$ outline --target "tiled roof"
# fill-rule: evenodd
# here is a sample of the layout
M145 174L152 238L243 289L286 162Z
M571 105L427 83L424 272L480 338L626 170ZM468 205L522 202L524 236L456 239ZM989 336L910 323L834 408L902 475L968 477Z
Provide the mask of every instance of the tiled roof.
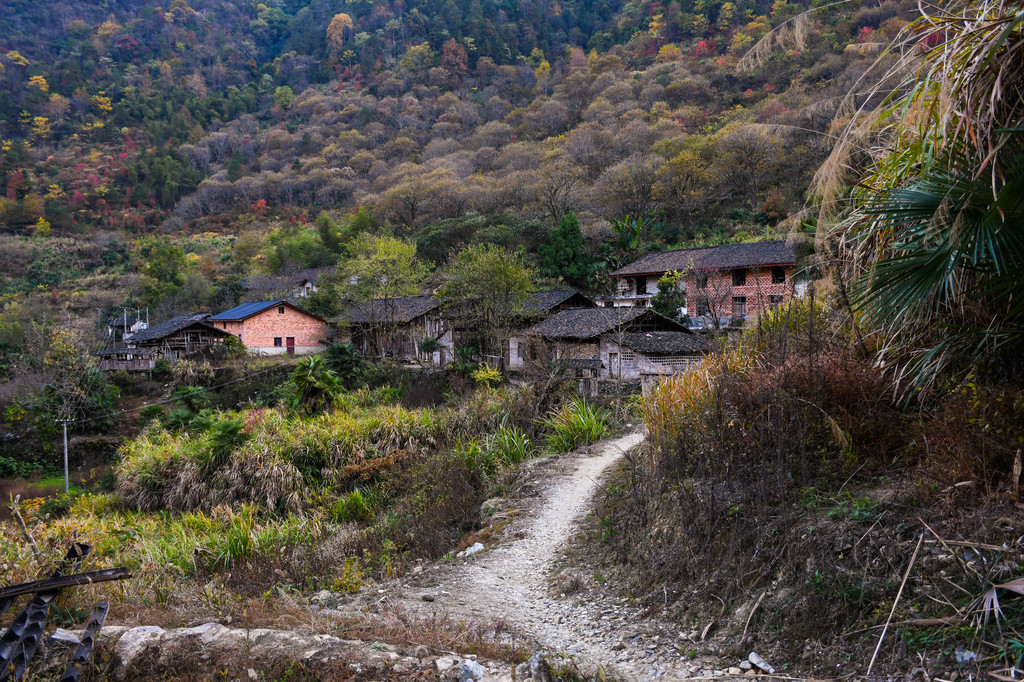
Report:
M523 315L527 317L531 317L545 313L577 296L584 302L591 302L587 298L582 296L579 292L573 289L565 290L536 291L531 293L524 302Z
M141 331L133 335L131 339L133 343L143 343L158 340L177 332L197 323L203 323L210 317L208 313L200 313L196 314L187 314L177 316Z
M148 356L162 353L162 349L155 347L143 348L119 346L113 348L100 350L95 353L99 357L108 357L123 354L130 354L134 356Z
M682 271L691 268L701 270L715 270L745 267L759 267L775 265L792 265L796 263L796 254L794 248L785 241L767 241L739 244L733 244L714 247L703 247L651 253L611 273L612 276L620 276L658 274L674 270Z
M620 308L577 308L564 310L528 329L522 334L539 336L550 339L590 339L619 329L626 330L640 326L651 328L689 333L684 326L647 308L622 307Z
M704 336L700 334L679 332L661 331L654 331L650 332L632 332L624 334L622 338L622 345L644 354L684 354L705 353L712 350L712 343Z
M337 266L327 266L323 267L306 269L300 272L290 279L297 284L302 284L307 281L315 283L322 274L332 273L337 271Z
M414 296L389 299L375 299L352 309L347 316L348 321L354 324L367 324L374 322L388 321L398 323L407 323L437 308L439 304L432 296Z

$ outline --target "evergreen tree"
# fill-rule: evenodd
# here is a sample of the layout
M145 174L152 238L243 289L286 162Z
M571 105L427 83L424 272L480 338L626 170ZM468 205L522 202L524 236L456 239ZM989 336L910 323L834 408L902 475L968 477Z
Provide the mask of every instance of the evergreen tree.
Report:
M541 268L545 275L562 278L568 283L577 287L585 287L595 272L595 266L593 260L586 250L578 218L573 211L569 211L552 232L548 243L540 246Z

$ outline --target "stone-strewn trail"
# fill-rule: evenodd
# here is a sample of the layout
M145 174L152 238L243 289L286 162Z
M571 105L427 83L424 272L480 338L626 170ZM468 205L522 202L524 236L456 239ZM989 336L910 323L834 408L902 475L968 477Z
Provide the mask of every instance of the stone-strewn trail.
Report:
M468 618L503 618L520 637L527 637L549 652L568 654L592 666L600 666L614 677L627 680L674 679L717 672L693 662L680 652L687 645L676 630L644 617L622 599L608 596L589 601L551 594L550 578L558 572L566 544L586 514L602 477L625 453L643 442L643 435L636 433L600 442L587 454L566 455L534 476L539 495L528 501L502 533L511 539L449 566L431 567L402 584L393 584L386 599L421 613L435 611Z

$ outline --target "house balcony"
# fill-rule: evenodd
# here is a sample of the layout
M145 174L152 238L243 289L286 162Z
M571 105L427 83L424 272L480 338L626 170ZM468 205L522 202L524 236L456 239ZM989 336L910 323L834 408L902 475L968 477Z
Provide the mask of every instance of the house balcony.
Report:
M651 307L651 302L655 294L628 294L623 294L595 297L595 301L599 307Z

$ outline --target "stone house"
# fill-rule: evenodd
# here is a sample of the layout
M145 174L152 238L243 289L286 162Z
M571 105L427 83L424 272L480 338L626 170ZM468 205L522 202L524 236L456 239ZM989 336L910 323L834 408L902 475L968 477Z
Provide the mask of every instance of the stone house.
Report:
M180 315L136 332L124 344L99 351L99 367L103 370L148 371L153 369L157 360L164 359L171 361L202 351L222 341L231 334L206 322L211 316L207 313Z
M559 362L570 368L581 382L581 392L590 393L597 389L589 379L637 381L648 375L659 376L684 371L698 362L712 349L712 341L682 325L647 308L633 307L571 309L565 310L539 323L510 339L510 370L527 371L532 366L549 362Z
M657 291L658 280L668 272L676 271L684 274L683 287L687 294L686 314L693 318L702 318L703 323L695 326L721 326L738 323L788 299L797 291L793 278L797 260L795 249L785 241L767 241L685 249L653 253L610 273L616 280L616 294L598 299L601 305L609 307L649 307Z
M341 319L349 324L352 342L364 356L387 356L397 361L423 363L438 367L446 366L453 359L453 341L451 328L442 315L438 301L430 296L413 296L388 299L375 299L354 308ZM423 344L428 350L420 349Z
M206 322L235 336L252 352L260 355L296 354L313 354L325 350L327 334L326 323L322 318L284 300L246 303L211 317Z

